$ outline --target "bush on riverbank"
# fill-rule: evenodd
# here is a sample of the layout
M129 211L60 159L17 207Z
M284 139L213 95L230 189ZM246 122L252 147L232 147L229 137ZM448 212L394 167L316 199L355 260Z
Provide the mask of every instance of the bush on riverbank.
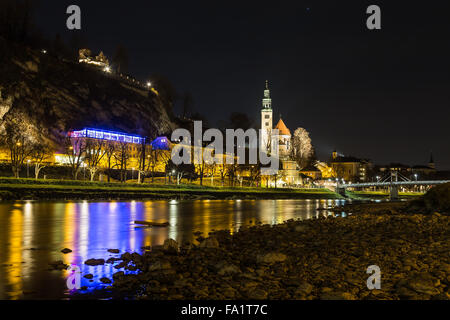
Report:
M433 188L422 198L425 206L429 211L435 210L436 211L450 213L450 183L442 185Z
M433 188L421 198L411 202L410 209L413 210L418 210L425 213L432 213L436 212L445 213L450 213L450 183L440 185Z

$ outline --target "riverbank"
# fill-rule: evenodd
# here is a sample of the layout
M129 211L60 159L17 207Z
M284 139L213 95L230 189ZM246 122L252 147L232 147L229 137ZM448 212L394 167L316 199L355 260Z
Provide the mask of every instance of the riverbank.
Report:
M341 199L339 195L327 189L282 189L252 188L206 187L191 185L180 185L128 184L71 181L63 180L3 179L0 182L0 201L25 200L166 200L227 199L245 199L249 200L254 199Z
M377 191L350 191L346 190L346 195L349 199L356 200L376 199L383 200L389 200L390 198L390 194L389 192ZM399 197L403 199L415 199L424 195L424 193L414 192L399 192Z
M179 244L167 240L164 247L157 247L142 254L125 253L115 262L115 267L141 271L136 275L117 272L112 279L102 279L106 283L113 282L105 291L97 291L95 295L81 295L74 298L105 297L166 300L174 299L201 300L206 299L221 300L225 299L264 300L288 299L292 300L335 299L353 300L364 299L390 300L405 299L433 299L450 300L450 218L448 214L429 211L419 214L411 210L411 203L361 205L345 208L356 213L344 218L340 216L301 221L291 221L275 226L263 225L242 229L232 236L227 230L211 233L207 239L199 237L199 244ZM371 290L367 289L367 267L377 265L381 270L381 290Z

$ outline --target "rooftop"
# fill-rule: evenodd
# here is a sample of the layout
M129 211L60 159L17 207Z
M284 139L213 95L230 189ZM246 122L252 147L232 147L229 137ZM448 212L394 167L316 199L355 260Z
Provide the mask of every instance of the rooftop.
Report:
M279 135L286 135L291 136L291 132L290 131L285 124L281 118L278 123L274 129L280 130L279 131Z
M355 157L349 156L340 156L335 159L332 160L333 163L354 163L369 162L369 160L367 159L360 159Z

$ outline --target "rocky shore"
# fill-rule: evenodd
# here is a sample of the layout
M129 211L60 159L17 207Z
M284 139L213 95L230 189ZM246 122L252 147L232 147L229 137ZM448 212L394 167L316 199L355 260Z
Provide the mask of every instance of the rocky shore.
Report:
M112 260L104 263L115 263L115 269L138 270L138 274L115 273L112 279L102 279L102 283L113 283L105 290L94 295L122 298L168 300L177 299L218 299L271 300L281 299L300 300L327 299L335 300L383 299L433 299L450 300L450 216L445 213L423 213L407 212L410 204L379 205L370 210L361 206L353 208L354 214L344 218L339 215L304 221L291 221L275 226L263 225L242 229L232 236L228 230L211 233L206 239L200 236L196 244L179 244L172 240L167 240L163 247L156 247L142 254L134 253L123 253L118 261ZM367 286L367 267L377 265L381 270L381 290L369 290ZM82 294L82 298L90 297Z

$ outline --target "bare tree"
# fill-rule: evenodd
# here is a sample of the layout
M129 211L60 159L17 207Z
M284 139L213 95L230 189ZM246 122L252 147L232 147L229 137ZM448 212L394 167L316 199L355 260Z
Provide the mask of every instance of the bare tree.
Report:
M193 111L194 107L194 100L192 94L188 92L186 92L183 96L182 115L185 118L189 116Z
M151 165L152 150L152 146L151 145L147 145L144 143L142 143L139 148L138 155L139 162L138 173L138 183L144 182L145 176L148 171L150 171Z
M225 161L218 167L218 168L221 180L222 188L224 185L226 176L228 175L229 171L229 165L227 165Z
M201 162L195 165L197 174L198 174L200 181L200 185L203 186L203 179L208 166L206 162L204 161L203 156Z
M211 185L213 188L214 184L214 177L217 169L217 165L216 163L212 163L210 164L206 164L206 169L209 176L211 180Z
M117 149L117 145L116 142L112 141L109 141L105 142L105 153L107 162L108 176L108 182L112 181L111 180L110 174L113 166L112 163L113 157Z
M157 164L158 158L158 150L153 149L150 145L150 148L146 156L147 158L147 166L148 170L151 174L152 180L153 183L154 181L154 176Z
M236 163L232 164L229 164L228 167L228 174L229 182L230 186L234 187L235 185L236 179L238 175L239 167L240 166Z
M0 35L9 40L21 42L29 40L31 33L33 23L32 19L34 6L31 0L2 0L0 3Z
M116 49L116 50L114 54L112 62L116 69L119 74L122 73L126 73L128 72L128 68L129 58L128 51L123 45L119 45Z
M2 143L9 151L11 166L13 173L16 178L19 178L21 169L25 162L29 157L32 150L32 146L31 142L28 138L25 131L21 125L21 123L13 120L13 121L6 123L4 133L2 136Z
M259 164L255 165L251 165L249 169L250 175L250 181L251 185L253 185L258 186L258 182L261 178L261 165Z
M39 175L41 170L47 166L43 164L47 159L48 161L48 156L51 152L52 151L48 143L42 142L38 142L33 145L31 153L31 160L34 164L35 170L35 180L39 179Z
M88 139L86 142L86 160L89 172L90 172L90 181L94 181L95 176L99 169L100 164L105 155L105 147L106 143L102 140L96 139Z
M70 137L66 137L64 141L64 145L66 154L68 158L69 163L71 167L71 171L73 179L77 180L79 172L82 167L84 160L86 149L86 138Z
M278 170L273 177L274 177L275 181L275 188L279 187L278 186L277 184L278 180L281 180L285 178L286 176L286 172L282 170Z
M129 162L129 161L131 157L129 146L127 143L123 142L119 142L117 146L117 150L114 154L115 162L116 162L116 166L120 171L120 180L122 183L126 182L126 175Z
M171 152L166 150L157 150L156 156L157 156L156 160L156 164L161 164L165 169L167 166L171 161ZM167 178L167 169L166 171L166 176ZM166 178L164 179L166 180Z
M291 155L292 159L296 161L300 168L301 169L305 168L310 162L313 156L314 152L311 139L308 132L303 128L299 128L295 130L295 131L291 141Z

